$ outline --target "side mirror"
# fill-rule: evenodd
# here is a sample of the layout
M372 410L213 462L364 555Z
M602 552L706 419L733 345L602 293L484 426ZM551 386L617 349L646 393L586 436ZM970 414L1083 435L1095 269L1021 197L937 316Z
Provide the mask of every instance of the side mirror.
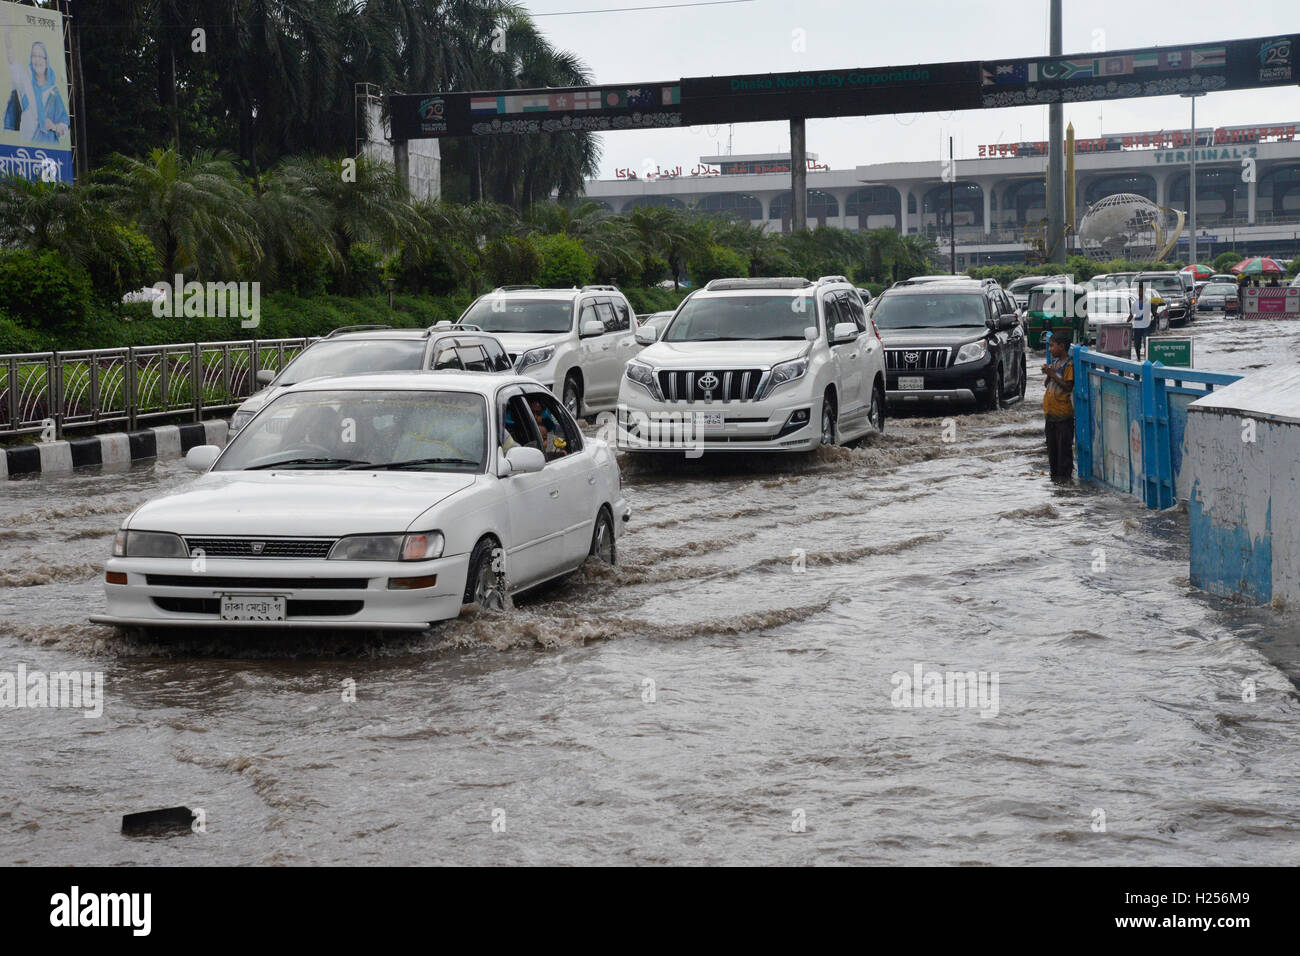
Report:
M860 331L854 323L848 322L841 322L834 325L832 340L833 344L841 344L855 342Z
M1019 316L1015 313L1004 313L999 318L999 328L1004 330L1016 328L1019 323Z
M272 369L261 369L256 372L255 379L258 384L264 386L270 385L276 377L278 373Z
M817 341L818 337L818 330L816 326L809 326L804 329L804 336L805 340L811 343Z
M545 456L541 450L529 447L516 446L506 453L506 461L509 466L509 475L541 472L545 465Z
M208 471L223 450L217 445L202 445L191 448L187 453L185 459L187 468L193 471L202 473Z
M638 344L645 345L650 345L654 343L658 340L658 332L655 328L646 326L636 328L635 339Z
M585 338L599 336L605 334L605 326L600 320L591 320L582 324L580 331L580 337Z

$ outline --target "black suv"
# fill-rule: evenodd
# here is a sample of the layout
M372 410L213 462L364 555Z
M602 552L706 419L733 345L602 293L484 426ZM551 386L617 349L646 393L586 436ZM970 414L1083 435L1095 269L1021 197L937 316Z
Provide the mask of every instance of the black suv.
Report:
M893 404L929 402L956 403L973 402L989 410L1023 398L1026 388L1025 336L1019 312L1006 292L992 282L955 281L887 289L877 300L871 315L885 344L887 400Z

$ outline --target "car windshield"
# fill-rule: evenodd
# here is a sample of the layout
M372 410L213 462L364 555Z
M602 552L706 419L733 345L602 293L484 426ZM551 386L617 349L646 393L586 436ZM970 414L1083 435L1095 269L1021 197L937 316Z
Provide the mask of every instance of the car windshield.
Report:
M333 377L358 373L409 370L420 370L424 349L423 339L399 340L354 339L350 340L319 341L306 349L284 369L276 383L284 386L319 377Z
M887 293L880 297L872 315L872 319L880 329L969 327L985 325L987 310L983 293L936 293L930 294L892 295Z
M813 297L801 294L775 295L723 296L690 299L684 303L662 337L670 342L748 340L803 340L805 328L818 325Z
M285 393L268 405L255 419L235 436L213 469L219 471L269 469L386 469L482 471L487 441L486 404L480 395L446 391L342 389Z
M1163 292L1181 293L1184 291L1182 283L1178 278L1172 277L1159 277L1161 278L1147 279L1143 281L1150 289L1157 292Z
M463 323L476 325L485 331L499 333L565 333L571 330L573 309L572 302L566 299L525 299L489 294L478 299L463 318Z
M1215 295L1226 294L1236 294L1237 288L1235 284L1219 283L1211 283L1204 288L1202 294L1211 294Z
M1044 284L1045 278L1040 276L1038 277L1023 277L1012 282L1007 288L1008 293L1015 294L1024 294L1037 285Z

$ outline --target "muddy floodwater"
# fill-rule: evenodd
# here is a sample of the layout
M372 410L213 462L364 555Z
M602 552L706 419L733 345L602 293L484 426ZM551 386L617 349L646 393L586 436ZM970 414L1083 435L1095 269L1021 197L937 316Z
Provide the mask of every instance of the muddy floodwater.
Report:
M119 520L139 503L191 479L180 461L0 485L0 670L103 672L105 697L101 718L66 710L0 709L0 864L893 863L926 864L1296 864L1300 845L1300 611L1235 606L1190 587L1185 513L1144 511L1135 500L1098 489L1053 486L1045 476L1040 377L1032 355L1029 400L997 413L891 417L884 439L792 460L693 462L676 470L624 465L633 518L615 570L596 565L501 616L464 617L415 637L369 638L328 634L234 641L187 633L166 644L131 642L85 619L103 609L102 565ZM1296 361L1300 331L1282 323L1198 320L1197 366L1237 371ZM901 707L899 674L981 671L997 694L981 707ZM205 832L131 839L119 833L122 813L182 804L204 810Z

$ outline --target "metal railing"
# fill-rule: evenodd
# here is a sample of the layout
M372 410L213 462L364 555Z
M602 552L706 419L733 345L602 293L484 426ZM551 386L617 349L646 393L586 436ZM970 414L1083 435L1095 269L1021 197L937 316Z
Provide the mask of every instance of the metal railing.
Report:
M248 340L0 355L0 438L53 431L53 437L62 438L68 431L118 423L130 431L144 422L168 416L187 415L198 422L205 411L231 410L258 388L255 371L266 368L279 371L315 338Z

